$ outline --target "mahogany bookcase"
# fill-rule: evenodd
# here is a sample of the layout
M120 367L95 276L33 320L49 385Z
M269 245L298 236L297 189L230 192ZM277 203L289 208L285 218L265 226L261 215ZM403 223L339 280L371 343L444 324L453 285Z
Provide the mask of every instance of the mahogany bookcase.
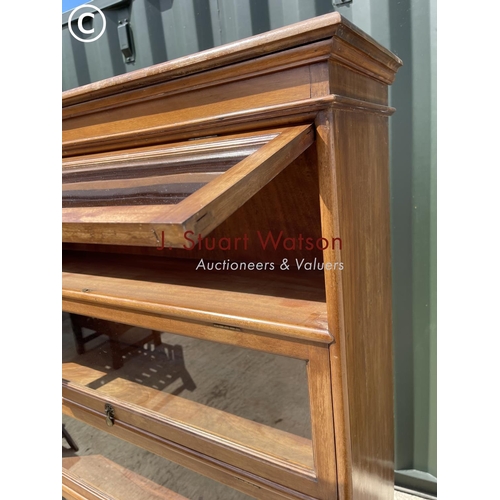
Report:
M63 412L259 499L392 499L394 470L388 138L388 118L395 110L388 106L388 90L402 61L338 14L333 13L189 56L63 92L63 310L81 316L252 349L303 360L307 367L312 439L306 439L229 414L177 398L162 399L161 391L143 388L133 382L118 379L97 389L89 385L101 374L77 362L63 364ZM111 498L72 473L67 464L63 471L63 493L66 498ZM263 245L256 233L281 239L278 245ZM191 250L200 237L207 245ZM200 261L215 270L199 269Z

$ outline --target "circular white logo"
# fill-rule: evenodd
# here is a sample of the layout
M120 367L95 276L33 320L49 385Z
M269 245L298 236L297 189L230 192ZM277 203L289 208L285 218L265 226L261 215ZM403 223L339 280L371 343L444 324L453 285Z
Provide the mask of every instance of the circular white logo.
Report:
M68 20L68 27L71 34L74 38L82 42L86 43L93 42L97 40L104 34L106 27L106 19L102 10L97 7L89 4L85 4L75 8L71 13ZM73 32L72 22L74 15L80 10L85 8L95 10L101 16L102 20L102 28L99 34L94 37L82 38L76 35L74 31ZM95 34L95 28L90 29L86 29L83 24L84 20L87 18L94 20L95 16L94 12L87 12L89 11L83 13L78 16L77 25L80 32L85 35L91 35ZM92 25L94 24L92 21Z

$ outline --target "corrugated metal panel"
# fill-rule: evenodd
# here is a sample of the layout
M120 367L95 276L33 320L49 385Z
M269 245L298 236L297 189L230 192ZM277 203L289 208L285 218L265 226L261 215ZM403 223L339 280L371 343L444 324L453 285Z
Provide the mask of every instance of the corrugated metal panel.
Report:
M336 10L402 58L404 62L390 91L391 104L398 110L391 120L391 154L394 334L396 405L396 468L403 471L397 474L398 482L432 490L432 477L419 474L427 480L423 482L412 471L416 470L436 476L436 183L436 72L435 57L436 35L436 0L356 0L341 6L333 6L331 0L96 0L93 4L105 10L107 22L106 33L94 43L81 43L71 37L66 23L68 15L63 15L63 89L71 88L196 52ZM135 62L127 63L121 53L118 38L119 20L130 20Z
M89 4L97 6L105 12L107 24L105 33L101 38L91 43L81 43L70 35L67 23L68 14L63 15L63 90L65 90L193 53L333 11L331 0L260 0L256 1L238 0L97 0ZM133 40L135 61L127 63L121 53L118 38L118 21L129 19ZM75 20L73 29L77 30Z

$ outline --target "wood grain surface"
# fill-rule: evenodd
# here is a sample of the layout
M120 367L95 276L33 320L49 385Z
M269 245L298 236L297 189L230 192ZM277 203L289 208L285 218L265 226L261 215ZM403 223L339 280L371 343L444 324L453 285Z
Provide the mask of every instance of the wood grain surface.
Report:
M284 27L273 31L241 40L195 54L122 75L67 91L63 93L63 105L67 106L112 94L176 79L180 77L251 59L268 54L308 44L320 40L335 37L346 41L362 53L366 53L370 58L391 69L395 73L401 64L401 60L342 16L336 12Z
M345 350L344 366L347 383L352 469L353 499L388 500L394 497L394 443L391 281L389 190L388 133L387 117L336 112L333 116L334 138L334 158L341 233L347 242L341 253L345 266L342 277L344 328L343 342ZM343 130L357 130L355 135L344 134Z
M311 500L318 498L316 494L306 494L293 489L290 485L285 485L269 480L228 463L226 463L173 442L151 432L123 423L117 423L112 427L107 426L101 412L96 411L86 406L81 405L70 399L63 398L63 413L71 417L76 418L110 434L179 464L223 483L257 499L274 500L292 499ZM310 483L317 493L315 483Z
M112 134L122 134L139 131L189 120L207 118L219 114L223 109L225 113L241 111L248 108L249 103L255 100L259 107L281 104L285 102L309 98L309 71L306 65L270 75L257 76L240 81L221 84L216 93L212 87L198 89L180 94L164 95L160 99L142 101L124 106L95 111L95 113L66 118L63 122L63 144L90 137L95 137Z
M165 500L187 500L186 498L135 473L115 463L100 454L88 456L63 458L62 462L65 475L64 485L72 489L86 483L101 492L106 499L123 500ZM70 482L71 476L75 477L74 482ZM66 473L70 471L71 475ZM65 493L63 486L63 494Z
M340 95L329 95L324 97L309 98L277 104L261 106L251 101L248 102L249 108L234 112L223 112L217 115L200 118L189 118L183 121L138 130L87 137L63 143L63 157L118 150L129 147L134 148L149 145L157 145L179 140L191 140L209 135L243 133L271 128L299 125L313 122L318 111L333 107L359 112L382 114L389 116L396 110L388 106Z
M232 271L196 271L196 263L191 261L181 261L129 256L69 253L64 256L63 269L63 298L66 302L68 312L79 312L71 309L71 303L80 303L86 305L89 311L97 306L107 307L119 311L131 310L138 316L149 316L170 317L186 321L183 333L188 335L193 322L245 332L264 332L287 338L294 338L316 342L332 342L326 323L326 307L322 282L314 278L314 274L321 279L321 273L309 273L273 271L240 272ZM211 339L210 331L207 329L206 338Z
M317 496L318 484L315 471L293 460L300 456L306 456L306 446L299 446L304 442L304 438L297 438L298 445L292 446L293 436L288 439L288 444L274 444L274 450L293 448L292 457L284 457L261 452L230 441L223 436L210 433L189 425L191 411L185 416L186 421L179 421L147 408L141 407L122 399L67 381L63 381L62 393L63 397L63 411L71 417L80 407L84 411L75 417L91 425L94 425L114 435L122 429L128 429L140 438L146 435L157 436L171 443L191 451L208 461L216 459L227 472L235 467L248 472L256 476L282 485L307 495ZM115 419L113 427L106 426L104 410L105 404L112 404L114 411ZM99 424L93 420L92 414L96 415ZM177 458L169 458L182 465ZM266 441L261 438L262 445ZM231 433L229 429L224 434ZM190 469L195 464L190 463ZM206 419L211 420L209 414Z

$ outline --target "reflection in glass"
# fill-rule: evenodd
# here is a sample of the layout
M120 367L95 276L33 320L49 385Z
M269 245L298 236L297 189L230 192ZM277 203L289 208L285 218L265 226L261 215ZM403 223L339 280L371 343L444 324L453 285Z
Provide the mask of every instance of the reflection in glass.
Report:
M63 333L63 379L95 389L102 396L108 396L152 410L184 424L224 437L230 441L251 449L280 456L285 460L298 463L309 469L313 469L306 366L304 361L172 334L153 331L76 315L65 315Z

